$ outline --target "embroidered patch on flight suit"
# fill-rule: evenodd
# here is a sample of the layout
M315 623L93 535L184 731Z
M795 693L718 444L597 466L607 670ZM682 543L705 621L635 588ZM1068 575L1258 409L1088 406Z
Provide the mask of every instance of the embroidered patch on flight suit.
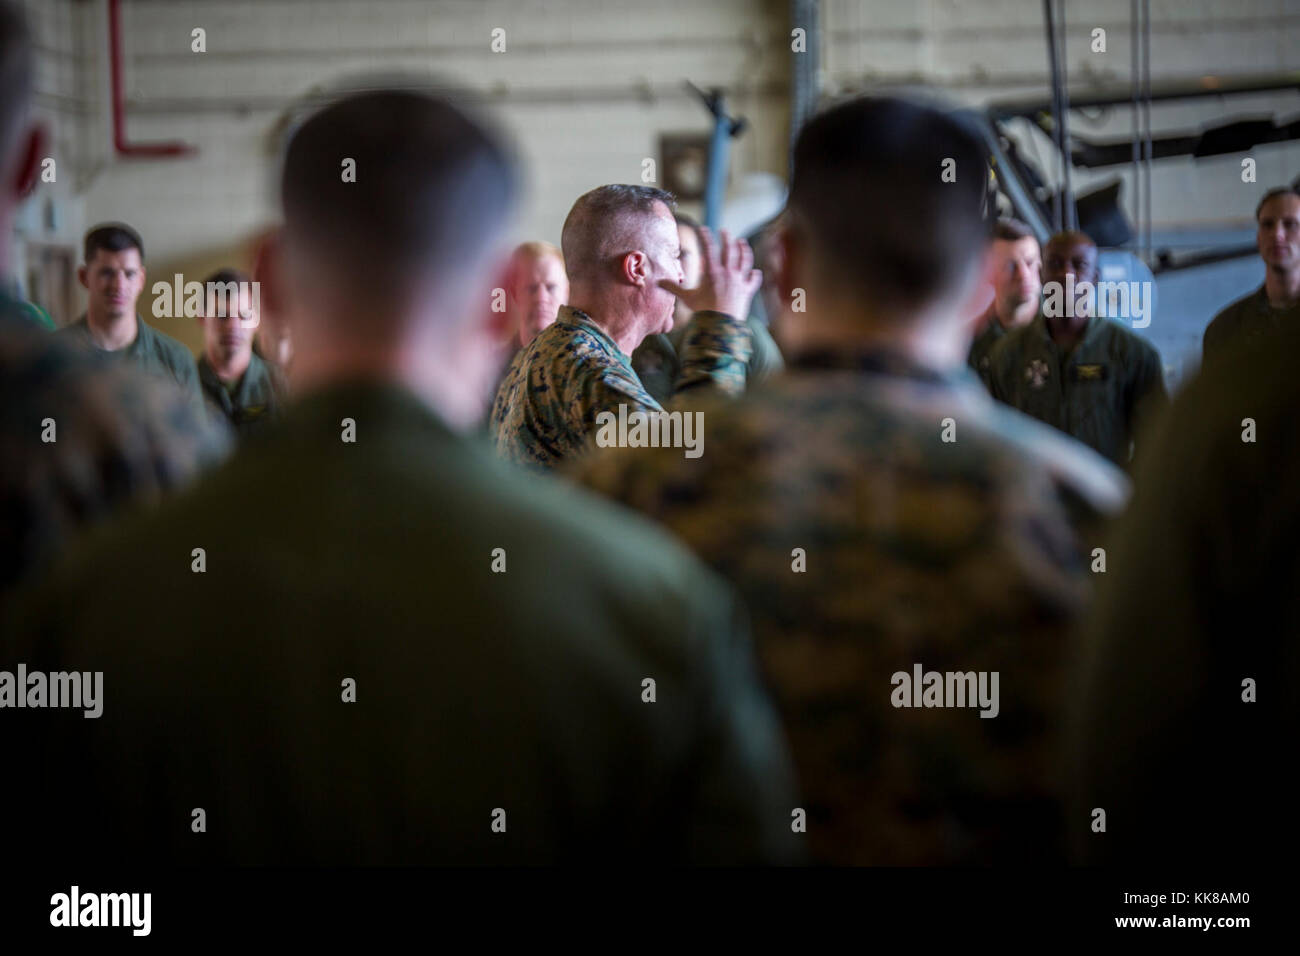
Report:
M1024 378L1034 389L1040 389L1044 387L1049 374L1049 367L1045 362L1039 359L1034 359L1024 368Z
M1104 381L1108 380L1108 367L1103 364L1080 364L1072 367L1072 380L1077 382Z

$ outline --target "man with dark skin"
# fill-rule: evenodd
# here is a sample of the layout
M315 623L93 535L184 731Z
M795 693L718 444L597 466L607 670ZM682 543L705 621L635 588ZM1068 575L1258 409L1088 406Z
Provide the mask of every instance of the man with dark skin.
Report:
M1096 244L1084 233L1068 230L1049 239L1043 257L1044 301L1038 317L997 344L989 356L988 387L994 397L1073 436L1124 468L1129 464L1139 419L1167 401L1160 359L1154 347L1116 321L1110 321L1096 313L1097 296L1082 293L1095 290L1098 273Z
M1236 346L1267 336L1284 327L1300 324L1300 192L1294 186L1269 189L1257 207L1257 245L1266 269L1265 280L1262 286L1250 295L1231 304L1221 311L1205 330L1203 341L1203 363L1208 365Z

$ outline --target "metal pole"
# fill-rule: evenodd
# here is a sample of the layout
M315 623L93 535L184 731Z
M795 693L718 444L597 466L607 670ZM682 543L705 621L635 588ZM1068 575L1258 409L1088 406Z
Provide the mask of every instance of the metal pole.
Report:
M1145 258L1149 265L1152 259L1152 204L1151 165L1153 158L1151 118L1150 15L1150 0L1142 0L1143 12L1143 41L1142 64L1143 73L1144 153L1145 252Z
M725 110L722 93L714 91L715 98L713 106L715 121L710 150L705 195L704 225L711 230L716 230L719 222L729 163L729 149L731 133L731 124Z
M1140 149L1140 93L1141 85L1139 59L1139 28L1140 6L1139 0L1130 0L1131 12L1131 66L1132 122L1131 161L1132 173L1132 205L1135 236L1135 244L1140 250L1142 233L1141 174L1139 161Z
M1060 81L1060 115L1059 120L1064 191L1063 200L1066 228L1074 230L1078 227L1077 209L1072 186L1072 158L1070 153L1068 71L1066 50L1067 46L1067 35L1064 0L1059 0L1060 43L1059 56L1061 76Z
M1064 153L1064 146L1060 138L1061 124L1061 102L1059 86L1059 69L1057 59L1055 20L1052 0L1043 0L1050 76L1052 92L1053 135L1059 151ZM1061 191L1054 186L1052 190L1053 230L1059 232L1063 227Z

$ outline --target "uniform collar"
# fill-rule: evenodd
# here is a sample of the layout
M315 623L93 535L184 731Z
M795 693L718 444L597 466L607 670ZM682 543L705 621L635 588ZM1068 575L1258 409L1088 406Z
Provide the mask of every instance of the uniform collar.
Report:
M218 375L204 352L198 359L198 370L201 382L206 387L219 392L224 392L237 402L241 399L254 381L259 377L255 365L262 361L254 354L250 356L250 362L241 376L234 389L228 389L225 383Z
M1075 346L1075 350L1096 338L1107 319L1094 315L1089 318L1082 335ZM1040 310L1030 327L1035 330L1034 334L1038 336L1051 348L1059 350L1060 346L1053 339L1047 326L1045 314Z
M137 334L129 344L112 354L135 355L153 339L153 330L137 313L136 317L137 327ZM74 328L83 336L86 342L100 351L108 352L109 350L99 348L89 327L88 314L84 314L69 327Z
M882 348L839 350L825 348L799 352L790 359L791 368L815 371L848 371L899 378L936 385L956 385L966 378L969 369L964 365L947 372L942 372L923 366L896 352Z
M355 423L359 442L387 434L445 441L463 441L462 436L445 423L436 411L409 389L396 383L365 379L357 379L319 386L295 398L283 417L271 426L282 433L325 435L330 442L338 443L341 420L352 419Z
M630 360L628 356L624 354L612 338L604 329L600 327L590 315L582 310L567 305L560 308L556 324L562 324L570 328L583 330L596 337L608 353L618 358L621 363L631 369Z

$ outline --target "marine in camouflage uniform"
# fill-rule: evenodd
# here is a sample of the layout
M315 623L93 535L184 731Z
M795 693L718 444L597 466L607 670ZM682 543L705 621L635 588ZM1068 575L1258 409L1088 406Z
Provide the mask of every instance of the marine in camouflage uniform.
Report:
M150 503L187 482L200 468L221 458L227 444L173 385L140 375L132 365L108 360L101 353L72 348L65 341L33 326L13 301L0 297L0 486L6 503L0 513L0 537L7 543L0 558L0 592L51 562L81 531L131 504Z
M1060 742L1066 634L1086 595L1089 573L1061 500L1062 490L1101 514L1115 511L1127 493L1122 475L1097 455L993 401L968 370L940 376L883 353L837 354L803 355L783 377L737 402L706 405L708 436L703 457L689 461L676 449L605 449L571 466L580 481L659 520L738 587L751 609L762 670L790 739L808 818L809 848L816 861L872 865L1058 860L1063 852ZM1001 713L992 720L962 709L894 709L890 676L918 663L928 671L999 671ZM955 423L955 442L941 440L946 417Z
M681 370L681 357L687 326L683 324L670 332L649 335L631 355L632 367L645 388L662 406L671 402ZM746 365L746 387L752 387L765 381L781 371L784 366L780 351L766 325L758 319L752 316L745 321L751 335L752 353Z
M122 361L129 361L146 373L170 380L190 397L196 409L204 409L204 403L195 360L189 349L180 342L147 324L137 315L137 335L130 345L114 352L97 348L90 330L87 317L83 316L55 334L81 347L98 351Z
M1009 334L991 351L988 378L989 391L997 399L1078 439L1123 468L1129 465L1133 440L1141 420L1168 403L1159 354L1151 345L1116 322L1095 315L1088 320L1082 339L1069 351L1061 349L1050 335L1042 312L1028 325Z
M550 467L584 452L597 428L596 416L604 410L617 414L620 405L626 406L628 414L663 412L665 407L649 393L614 340L584 312L565 305L556 320L514 358L496 396L490 416L490 428L498 451L510 461ZM721 312L698 311L685 328L681 367L674 392L674 407L681 407L683 393L705 389L734 397L744 391L751 346L747 324Z

